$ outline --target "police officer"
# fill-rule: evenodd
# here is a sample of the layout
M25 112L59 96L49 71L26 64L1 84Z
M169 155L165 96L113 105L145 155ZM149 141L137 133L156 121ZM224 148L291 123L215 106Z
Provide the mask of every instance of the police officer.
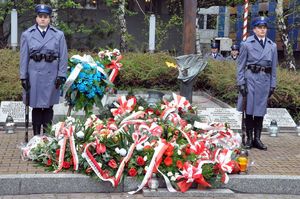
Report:
M224 56L223 58L222 54L219 53L219 47L218 43L214 42L212 42L211 45L211 52L205 55L206 60L208 58L216 60L224 60Z
M226 58L227 61L236 61L238 57L239 53L239 45L235 44L231 46L231 54L228 56Z
M23 89L25 91L29 91L29 106L33 108L32 113L32 122L34 135L39 135L41 130L41 125L43 125L44 132L45 134L45 128L52 123L53 115L53 105L59 103L60 90L60 86L64 83L66 76L68 58L66 41L63 32L50 25L50 19L52 11L51 6L40 4L35 7L36 17L36 24L32 26L22 33L20 45L20 77ZM24 91L23 93L23 101L25 101L26 96Z
M237 63L237 83L239 87L238 110L241 111L243 106L242 98L246 96L247 101L246 108L246 118L245 122L246 126L246 134L247 138L245 146L249 149L253 147L263 150L267 150L267 146L262 143L260 139L262 128L263 118L266 113L267 103L268 98L273 94L276 86L276 68L278 61L276 44L266 37L267 31L267 18L263 17L257 17L252 21L254 35L248 37L246 41L241 43L240 52ZM254 137L252 136L254 131Z

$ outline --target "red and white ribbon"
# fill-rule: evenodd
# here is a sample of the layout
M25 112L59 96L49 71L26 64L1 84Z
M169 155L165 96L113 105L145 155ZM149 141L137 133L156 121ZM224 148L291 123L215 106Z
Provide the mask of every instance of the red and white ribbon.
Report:
M227 184L229 180L227 173L231 173L233 169L235 166L231 160L232 151L228 149L217 149L214 154L214 159L216 163L218 163L219 168L223 171L222 177L223 181L223 183Z
M74 164L73 166L74 170L78 170L79 163L78 158L77 152L75 146L75 141L73 133L73 128L75 128L71 125L66 127L64 121L58 129L58 132L56 132L56 136L58 139L61 135L63 136L63 140L60 146L60 150L59 157L58 168L53 172L56 173L57 173L62 170L63 166L64 159L66 147L67 140L69 139L70 149L72 154L73 164Z
M117 184L114 177L111 177L107 178L103 177L104 172L99 164L95 159L89 150L89 147L96 147L96 143L94 142L92 142L85 146L84 150L82 154L82 156L87 162L92 169L99 178L104 181L109 181L115 188L117 185Z
M131 98L128 100L127 101L126 96L122 96L117 99L118 103L114 103L114 105L118 108L112 108L111 111L114 117L119 117L126 113L127 113L131 112L136 104L136 98Z
M122 64L118 62L122 59L122 55L118 56L116 60L111 60L111 63L106 67L112 69L112 71L109 77L109 80L112 82L114 82L115 79L118 74L119 71L122 66Z
M202 165L206 163L213 163L210 161L201 161L203 162L199 163L198 167L195 167L188 162L185 162L183 166L183 170L180 171L182 175L179 175L176 180L180 180L179 181L177 184L181 191L182 192L186 192L190 187L194 181L206 187L210 187L211 186L204 178L202 174Z

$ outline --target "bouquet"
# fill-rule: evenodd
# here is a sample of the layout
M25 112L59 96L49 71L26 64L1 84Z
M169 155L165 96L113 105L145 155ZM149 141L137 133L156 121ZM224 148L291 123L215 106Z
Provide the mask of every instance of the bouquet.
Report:
M102 50L99 54L99 58L93 58L89 55L79 56L81 55L75 55L71 57L69 61L68 78L65 84L64 89L64 93L66 93L66 98L70 106L75 108L75 110L79 110L83 109L87 115L91 113L94 105L100 106L103 105L104 101L101 101L109 87L113 87L113 82L122 64L119 63L122 57L119 51L115 49L111 52L106 50L104 54L102 54Z
M38 150L32 149L33 157L37 157L44 154L51 159L52 165L47 166L57 172L67 168L67 163L73 165L73 169L91 176L96 176L101 180L110 182L114 187L118 186L124 176L136 177L142 181L137 190L130 192L132 195L146 186L154 172L165 180L168 190L173 192L177 191L186 192L194 182L203 187L216 187L228 182L229 178L227 174L237 172L239 168L236 160L242 139L239 134L232 131L225 124L217 123L203 123L199 121L192 124L183 119L184 114L197 112L184 97L173 94L173 98L170 102L166 100L154 107L145 105L141 106L134 96L129 97L121 96L111 109L112 117L101 119L92 114L87 120L82 121L69 118L65 121L55 124L52 129L55 138L51 138L55 144L42 145Z

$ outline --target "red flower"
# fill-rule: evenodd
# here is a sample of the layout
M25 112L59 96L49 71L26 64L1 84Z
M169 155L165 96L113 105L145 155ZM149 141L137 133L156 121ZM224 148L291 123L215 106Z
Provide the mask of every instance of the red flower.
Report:
M46 165L47 166L51 166L52 164L52 159L48 159Z
M160 116L161 114L159 110L156 110L155 113L157 116Z
M108 170L104 170L102 173L102 177L105 179L109 178L110 176L110 172Z
M179 107L178 110L179 113L182 113L182 109L183 111L182 107Z
M181 160L177 160L176 164L177 168L182 169L183 168L183 164Z
M67 169L70 168L70 163L69 162L65 162L64 160L63 164L63 168Z
M106 150L106 146L104 144L100 143L98 145L97 143L96 150L97 154L101 154L105 152Z
M115 160L113 159L111 159L108 163L109 166L114 169L117 168L117 164Z
M168 156L168 158L167 156L164 160L164 164L167 166L171 166L172 164L172 158Z
M144 151L150 150L152 148L151 145L145 145L147 146L144 146L143 150L144 148Z
M189 145L187 145L185 149L185 152L188 156L191 152L191 150Z
M138 156L136 160L137 164L140 166L144 166L145 164L145 162L142 156Z
M164 153L166 156L172 156L174 152L174 146L172 144L168 144L168 147Z
M137 170L134 168L130 168L128 172L129 176L132 176L133 177L137 175Z
M56 159L58 159L59 158L60 150L61 149L57 149L56 152Z
M148 108L144 111L148 114L153 114L154 112L155 111L151 108Z
M92 172L92 169L93 168L89 167L84 171L88 174Z

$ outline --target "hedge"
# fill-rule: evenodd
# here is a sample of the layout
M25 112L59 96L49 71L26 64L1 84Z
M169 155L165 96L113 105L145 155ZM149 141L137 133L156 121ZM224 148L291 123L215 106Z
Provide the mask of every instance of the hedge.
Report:
M165 53L157 53L153 54L145 53L127 53L123 55L122 61L123 66L115 83L117 88L123 90L145 89L168 90L179 90L179 81L177 80L178 72L176 68L167 67L166 62L175 62L173 57ZM227 62L209 61L207 67L199 74L195 83L194 90L204 90L221 100L235 107L238 94L236 86L236 65L232 62ZM300 75L282 68L278 68L277 78L277 87L275 92L269 101L269 107L286 108L291 114L295 121L299 121L300 117ZM0 92L0 101L7 100L21 100L21 93L22 91L19 79L19 53L6 49L0 49L0 65L1 69L0 78L1 83ZM69 56L80 53L76 51L70 51ZM84 54L90 54L89 51Z

